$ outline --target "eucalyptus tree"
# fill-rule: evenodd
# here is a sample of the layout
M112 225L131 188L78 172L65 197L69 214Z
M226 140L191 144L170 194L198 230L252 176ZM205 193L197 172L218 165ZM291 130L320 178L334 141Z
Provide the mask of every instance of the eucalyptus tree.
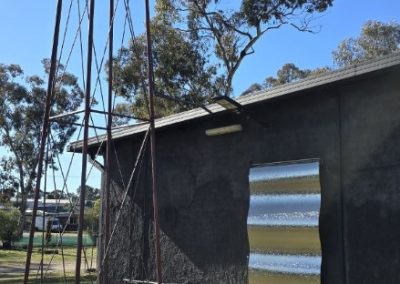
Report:
M13 174L12 176L13 161L11 158L3 157L1 157L0 162L0 204L3 203L8 203L12 200L10 199L15 196L19 187L19 184L17 179Z
M0 146L7 151L0 166L2 172L6 172L9 180L12 175L13 186L18 188L21 199L20 209L23 215L26 208L26 201L29 195L33 190L36 175L37 159L46 99L46 82L40 76L24 76L22 68L18 65L12 64L8 65L0 64ZM77 82L77 78L64 70L62 65L58 65L60 73L55 83L51 111L51 115L77 110L82 101L83 93ZM78 120L78 115L71 115L53 122L50 126L52 138L49 145L53 154L49 161L50 165L55 167L53 159L56 155L62 153L66 144L77 128L72 124ZM48 75L49 67L49 60L43 60L44 71Z
M359 36L355 38L349 38L341 41L336 50L332 51L333 61L337 67L342 68L362 61L379 57L400 51L400 25L395 22L384 23L379 21L367 21L362 28ZM257 90L268 89L288 83L294 82L312 76L320 75L332 71L332 67L322 67L311 70L307 69L301 69L292 63L286 63L277 71L276 76L270 76L266 78L263 85L256 83L252 84L249 88L242 93L242 95L250 93Z
M333 70L329 67L322 67L311 70L309 69L301 69L293 63L286 63L276 72L276 77L270 76L265 79L263 85L264 89L268 89L289 83L295 82L304 79L308 77L316 76L330 72Z
M208 98L219 94L219 79L216 75L216 68L208 63L208 59L202 51L202 47L191 41L187 34L177 29L173 28L168 18L158 13L151 23L154 73L154 79L156 95L155 102L155 114L157 118L192 108L197 105L204 104ZM132 113L139 117L148 118L147 101L147 84L143 78L147 78L146 35L142 34L129 42L128 46L121 48L114 60L114 90L119 97L124 98L125 102L116 105L116 112L128 114ZM168 99L160 97L168 97Z
M367 21L364 25L359 36L355 38L349 38L342 41L333 53L334 61L338 67L343 67L366 60L389 54L400 50L400 24L393 22L385 23L378 21Z
M152 21L152 26L155 75L155 85L157 94L172 96L185 101L189 104L181 104L161 99L156 100L156 113L158 117L166 115L190 108L206 101L211 97L219 95L231 95L233 78L245 57L255 52L254 45L268 31L289 25L300 31L311 31L310 23L316 13L324 12L332 4L334 0L251 0L233 1L211 0L156 0L155 16ZM147 115L146 106L145 87L141 83L146 76L145 44L145 37L143 33L130 43L129 46L121 49L115 60L115 90L117 94L129 100L129 104L122 104L117 107L119 112L126 113L133 112L141 117Z
M255 44L264 34L271 30L278 29L286 24L300 31L314 32L310 24L315 14L323 12L332 5L333 0L247 0L237 1L237 5L231 2L219 0L200 0L195 1L183 0L162 0L159 6L164 8L165 13L172 14L176 28L188 31L193 41L199 41L208 48L208 52L217 60L222 68L223 88L222 93L229 96L232 92L232 84L234 76L245 58L255 52Z

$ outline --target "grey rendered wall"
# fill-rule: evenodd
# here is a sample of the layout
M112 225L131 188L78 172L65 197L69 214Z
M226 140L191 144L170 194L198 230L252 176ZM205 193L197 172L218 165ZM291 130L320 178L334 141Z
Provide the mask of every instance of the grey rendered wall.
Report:
M357 86L353 84L342 88L341 92L342 104L342 175L344 198L344 209L346 272L347 283L400 283L400 274L399 270L400 258L400 137L400 89L399 72L387 72L365 84ZM345 95L351 92L351 96Z
M396 272L400 259L399 206L399 132L400 114L398 68L386 73L370 75L359 79L312 90L248 108L249 119L242 115L224 114L157 132L157 144L159 209L161 229L163 281L178 283L247 283L248 242L246 221L249 203L248 172L252 164L313 158L319 158L322 195L320 218L320 235L322 247L322 283L398 283L400 274ZM110 261L109 283L121 282L122 278L155 279L149 159L145 157L137 188L132 186L111 244L108 257ZM121 202L123 185L127 183L142 137L133 137L116 142L118 160L112 167L113 187L113 225ZM206 129L227 125L240 122L245 130L239 133L212 137L205 136Z

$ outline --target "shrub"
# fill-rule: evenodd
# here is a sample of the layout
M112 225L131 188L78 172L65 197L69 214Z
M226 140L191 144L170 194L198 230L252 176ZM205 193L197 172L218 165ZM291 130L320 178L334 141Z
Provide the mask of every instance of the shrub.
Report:
M100 199L98 199L94 201L93 206L92 208L88 208L85 215L85 221L86 229L91 236L93 237L98 234L99 225L100 205Z
M3 248L10 248L12 242L19 238L21 217L21 212L16 208L10 207L0 211L0 239L3 243Z

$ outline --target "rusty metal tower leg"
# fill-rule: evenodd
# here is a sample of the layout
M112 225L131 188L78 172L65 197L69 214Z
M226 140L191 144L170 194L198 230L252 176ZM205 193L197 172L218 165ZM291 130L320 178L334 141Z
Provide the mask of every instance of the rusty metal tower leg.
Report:
M90 0L89 15L88 49L86 82L85 99L85 107L84 122L83 137L82 160L82 169L81 176L80 197L79 217L78 228L77 251L76 259L75 278L76 284L80 283L81 254L82 250L82 238L84 218L85 197L86 185L87 160L88 148L88 142L90 110L91 86L91 74L92 60L93 38L93 30L94 12L95 0Z
M148 81L149 103L150 125L150 135L151 157L152 179L153 204L155 239L156 267L157 283L162 284L161 261L160 234L158 214L157 188L156 171L156 160L155 137L155 128L154 99L153 61L152 54L152 46L150 26L150 22L149 1L145 0L146 10L146 27L147 45L148 67Z
M104 238L104 253L107 249L107 245L109 244L110 234L110 201L111 179L110 175L111 157L111 147L112 135L111 131L112 123L112 102L113 80L113 33L114 11L114 0L110 0L109 9L109 42L108 75L108 102L107 125L107 140L106 147L105 170L105 186L104 190L105 202L105 215ZM106 284L108 281L108 261L106 260L104 264L104 268L102 271L102 275L98 275L105 281Z
M26 260L25 267L24 283L27 284L29 278L31 258L33 246L33 241L35 229L35 225L37 212L41 181L42 174L43 170L43 162L45 151L45 147L49 129L49 121L54 82L56 73L57 65L57 56L59 33L61 16L62 8L62 0L58 0L54 32L53 40L53 44L51 58L51 63L48 82L46 102L41 137L40 142L40 146L38 156L38 168L35 188L34 195L34 201L32 215L32 220L30 228L30 232L28 246L27 256Z

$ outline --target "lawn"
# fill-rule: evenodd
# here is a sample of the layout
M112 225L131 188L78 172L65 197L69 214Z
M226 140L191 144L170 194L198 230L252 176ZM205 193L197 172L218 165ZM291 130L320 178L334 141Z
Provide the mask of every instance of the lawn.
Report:
M44 254L44 267L43 272L45 276L44 279L44 283L74 283L76 252L76 247L66 247L55 250L55 247L49 247L46 254ZM26 250L20 249L13 250L0 250L0 283L20 283L23 281L26 256ZM86 249L87 262L85 259L84 254L82 254L81 278L83 282L81 283L92 283L96 280L95 272L88 272L86 268L96 267L96 250L94 247L92 256L92 247L87 247ZM40 272L39 265L41 261L41 253L40 248L34 248L32 255L30 278L30 283L40 283ZM63 258L64 256L65 270L65 280L64 277L64 273ZM58 253L53 253L55 251Z
M76 233L64 233L61 240L59 233L55 232L54 231L51 235L51 239L50 244L54 246L58 243L62 241L63 246L76 246L77 242L77 237ZM29 238L29 234L28 233L24 233L22 238L14 243L14 246L22 248L27 247ZM35 232L34 241L33 240L33 245L37 247L42 245L42 232ZM91 237L87 234L83 234L83 245L86 246L90 246L94 245L94 242Z
M320 254L320 245L317 228L285 227L277 227L249 226L248 230L251 247L251 251L265 252L270 253L293 253ZM44 283L74 283L74 276L76 256L76 248L73 246L65 246L62 251L59 247L56 254L51 253L56 247L53 245L48 248L50 254L44 254L44 268L45 278ZM20 248L13 250L0 250L0 283L20 283L23 281L26 256L26 251L21 247L26 247L27 239L25 238L16 243ZM251 270L249 273L249 284L273 283L278 284L288 284L319 283L319 276L304 276L270 273L261 271ZM41 234L37 233L35 237L35 245L32 255L30 283L40 283L40 273L39 266L41 259ZM92 247L86 245L87 265L83 254L81 271L83 283L90 283L94 282L96 278L95 273L88 273L86 268L91 267L90 263L92 262L92 267L96 267L96 250L94 247L92 256ZM73 234L66 234L63 239L63 243L75 243L76 236ZM64 282L63 266L62 261L63 256L65 263L65 273L66 277ZM86 244L92 243L87 235L84 239ZM46 268L52 257L54 257L47 273ZM52 242L56 244L56 238L54 233Z

